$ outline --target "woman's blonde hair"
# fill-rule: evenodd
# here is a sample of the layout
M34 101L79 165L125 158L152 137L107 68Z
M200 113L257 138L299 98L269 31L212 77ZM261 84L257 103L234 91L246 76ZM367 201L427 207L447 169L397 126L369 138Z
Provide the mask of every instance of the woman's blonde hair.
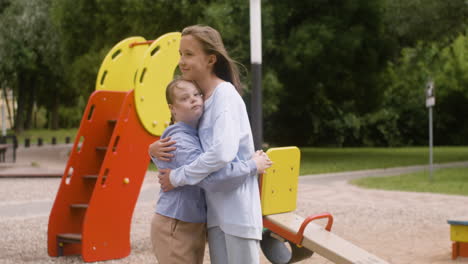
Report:
M231 82L239 93L242 94L242 87L240 82L239 71L237 66L237 62L232 59L228 54L225 48L220 34L218 31L211 27L203 25L194 25L187 27L182 30L182 36L190 35L197 39L201 44L206 54L213 54L216 56L217 60L214 66L214 72L217 76L225 81Z
M200 88L199 87L195 82L188 80L183 79L181 76L175 76L175 78L167 85L165 93L166 97L166 100L168 105L172 105L174 101L174 89L178 87L179 83L184 82L182 81L188 82L193 84L200 93L202 93ZM171 112L171 114L170 125L174 124L175 121L173 116Z

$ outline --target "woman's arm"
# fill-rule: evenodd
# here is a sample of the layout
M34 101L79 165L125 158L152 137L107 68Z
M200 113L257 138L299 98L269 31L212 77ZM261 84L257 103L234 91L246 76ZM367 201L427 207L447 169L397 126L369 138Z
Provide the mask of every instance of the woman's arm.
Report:
M199 183L197 185L209 192L228 192L236 189L242 185L249 176L253 176L259 173L264 173L267 168L271 167L272 163L266 154L262 151L257 151L253 156L251 160L245 161L241 161L237 158L235 159L224 168L210 175Z
M241 161L236 158L236 159L220 170L211 174L196 185L209 192L227 192L236 189L243 184L248 177L253 176L257 174L257 166L253 160Z
M208 149L189 165L181 167L170 172L170 182L175 187L189 184L192 185L198 183L210 174L221 169L231 162L236 156L239 148L240 136L240 132L239 121L240 123L239 111L230 107L228 103L226 103L217 116L214 122L213 129L213 136L214 141L211 147Z

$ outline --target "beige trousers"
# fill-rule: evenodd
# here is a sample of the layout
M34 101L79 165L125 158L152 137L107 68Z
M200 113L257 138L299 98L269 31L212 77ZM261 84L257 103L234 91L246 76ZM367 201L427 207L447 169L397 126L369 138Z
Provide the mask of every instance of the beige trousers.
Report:
M202 264L204 256L206 240L206 223L191 223L178 220L158 214L154 214L151 226L151 236L153 251L157 259L159 264L183 264L187 263Z

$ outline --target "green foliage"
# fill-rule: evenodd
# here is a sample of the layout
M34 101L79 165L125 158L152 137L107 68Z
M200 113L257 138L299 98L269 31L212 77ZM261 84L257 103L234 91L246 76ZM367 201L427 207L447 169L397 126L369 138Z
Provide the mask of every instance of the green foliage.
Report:
M363 132L362 139L362 144L366 146L394 146L392 147L407 145L413 145L408 142L406 144L402 141L406 139L406 138L401 137L400 131L398 126L398 122L399 118L398 113L392 109L386 108L382 108L375 112L371 113L367 115L363 118L364 122ZM411 140L411 137L408 138Z
M467 46L466 33L468 6L465 0L442 1L436 0L418 1L364 0L264 1L262 5L263 83L263 105L265 139L270 143L280 145L349 146L389 146L422 145L427 143L427 111L424 105L424 85L430 77L435 81L437 89L435 115L435 138L437 144L467 144L468 123L464 114L467 110ZM46 0L42 1L0 0L0 85L14 89L18 105L17 126L28 125L34 106L46 109L49 125L54 128L78 125L86 100L94 89L96 76L102 60L111 47L124 38L139 35L151 40L167 32L182 30L186 26L199 23L210 25L218 29L231 56L241 64L242 78L246 89L245 98L249 109L251 79L250 70L249 1L231 0L220 1L160 0Z
M36 125L35 127L40 128L47 128L47 112L45 108L41 107L39 109L35 109L34 116L34 121Z
M404 1L384 0L383 5L384 10L383 15L386 26L386 31L394 44L402 48L415 46L416 42L423 41L429 44L433 42L442 42L449 43L451 39L456 38L459 34L465 30L468 25L468 5L466 0L453 0L449 1L431 0L419 1L421 0L408 0Z
M401 60L398 64L389 64L384 76L387 87L385 94L384 108L395 114L396 120L396 127L391 137L400 138L402 144L425 144L428 138L427 111L425 104L425 84L430 79L434 80L436 88L436 105L434 109L434 135L435 143L440 145L455 144L466 144L468 141L464 134L468 133L468 118L466 114L468 110L468 61L465 55L468 51L468 41L466 35L460 35L454 42L445 47L435 44L429 45L421 43L414 48L403 49Z
M273 12L276 40L276 49L265 50L265 64L275 68L280 82L284 88L280 95L281 101L277 107L283 111L268 116L267 128L280 125L284 128L280 130L266 130L266 137L270 140L283 144L338 145L355 145L361 142L361 128L364 122L360 117L378 109L382 100L382 90L378 78L385 65L390 52L383 34L383 21L379 18L380 1L346 1L342 4L325 1L300 2L294 1L275 5Z
M81 119L82 119L83 113L86 106L86 102L82 96L80 96L77 101L77 105L75 106L64 106L60 107L59 111L60 127L66 129L70 129L79 127Z
M468 140L466 136L468 133L468 97L468 35L461 35L450 45L441 50L441 54L439 57L438 69L434 71L434 78L436 86L436 107L434 108L435 114L436 137L436 142L440 144L465 144Z
M49 94L62 95L64 88L60 83L61 65L56 62L59 41L55 30L48 17L48 12L50 1L33 1L19 0L10 2L4 10L0 18L1 27L0 32L0 76L3 85L13 89L17 97L18 108L15 123L16 131L21 132L24 126L28 127L31 123L33 105L44 106L49 110L55 103L54 98Z

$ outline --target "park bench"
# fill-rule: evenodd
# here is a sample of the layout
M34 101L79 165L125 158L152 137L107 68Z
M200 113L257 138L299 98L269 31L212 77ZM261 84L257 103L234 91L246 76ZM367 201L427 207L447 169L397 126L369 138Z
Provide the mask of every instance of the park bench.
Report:
M16 160L16 150L18 146L17 141L17 139L15 135L8 135L6 136L0 136L0 162L6 162L6 156L7 152L12 154L12 161L15 162Z
M13 149L14 147L14 145L12 144L0 144L0 162L6 162L6 155L7 151L9 148Z

